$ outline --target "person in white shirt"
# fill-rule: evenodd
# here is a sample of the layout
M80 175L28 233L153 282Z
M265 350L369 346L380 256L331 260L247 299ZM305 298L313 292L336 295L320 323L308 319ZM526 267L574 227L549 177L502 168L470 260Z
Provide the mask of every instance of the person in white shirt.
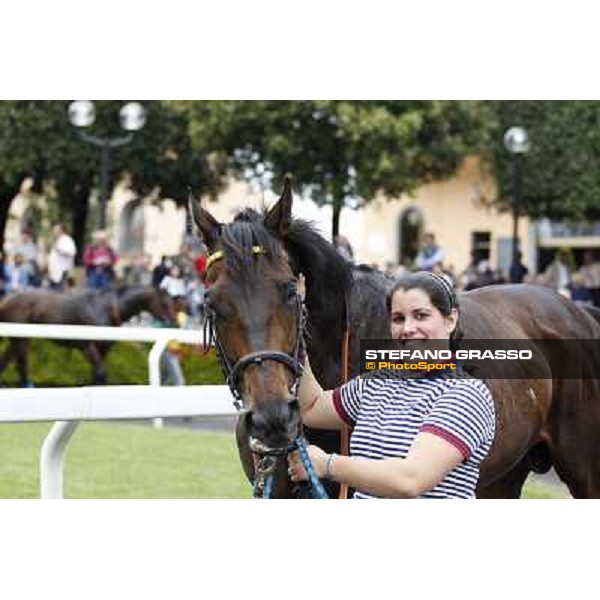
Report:
M432 271L434 266L439 263L442 263L444 258L444 253L440 246L436 244L434 233L425 233L423 237L423 243L421 249L415 258L415 268L421 270Z
M49 254L48 261L48 275L50 283L50 288L58 290L62 290L66 280L70 272L73 268L76 254L76 246L72 238L66 233L62 224L58 223L52 227L52 234L54 241Z
M169 274L162 279L159 287L167 292L172 298L185 297L187 296L187 286L180 269L178 265L173 265L170 269Z

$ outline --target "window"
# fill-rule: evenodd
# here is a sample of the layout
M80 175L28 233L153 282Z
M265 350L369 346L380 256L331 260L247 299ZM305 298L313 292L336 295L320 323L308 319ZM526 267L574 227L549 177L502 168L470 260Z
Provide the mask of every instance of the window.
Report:
M483 260L490 261L491 233L488 231L476 231L471 233L471 255L476 264Z

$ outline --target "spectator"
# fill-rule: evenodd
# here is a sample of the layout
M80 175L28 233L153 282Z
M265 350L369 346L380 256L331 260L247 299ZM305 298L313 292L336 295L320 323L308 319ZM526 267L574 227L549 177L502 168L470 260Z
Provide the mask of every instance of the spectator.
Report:
M114 279L114 272L113 268L117 260L117 256L108 243L107 235L105 231L99 230L94 233L93 240L93 244L86 247L83 256L83 263L86 268L87 282L88 288L102 290L107 289L111 287Z
M410 263L410 259L404 257L393 270L392 277L396 279L400 279L408 275L411 271Z
M567 251L564 249L559 249L556 253L552 262L547 268L544 273L544 279L545 284L553 288L566 297L570 297L570 293L569 289L571 276L571 271L569 267L569 263Z
M496 275L490 266L489 261L485 260L481 260L477 265L475 279L469 282L465 287L465 291L487 286L496 283Z
M21 234L21 238L20 243L15 246L14 251L15 254L21 254L24 262L28 269L29 273L29 285L36 287L41 284L40 272L38 262L38 248L29 229L24 229Z
M172 262L167 256L163 255L159 264L153 269L152 276L152 285L157 288L159 288L163 279L169 274L170 269L172 265Z
M168 275L163 278L159 287L164 290L173 298L181 298L179 297L187 298L187 286L185 280L182 275L180 267L175 264L171 266Z
M207 255L206 248L203 246L200 250L196 256L194 260L194 265L196 273L199 279L203 282L205 282L206 272Z
M168 384L176 386L185 385L186 381L181 367L180 360L187 352L189 347L175 341L170 341L167 346L161 357L160 365L161 369L161 384ZM185 328L188 326L188 316L185 309L186 302L185 297L179 296L174 299L174 306L178 327ZM175 266L172 268L179 268Z
M16 253L13 258L13 262L5 265L6 283L6 292L15 292L22 291L30 287L30 268L24 261L22 254Z
M583 256L583 263L578 272L581 276L581 280L584 287L589 290L589 294L592 301L595 306L600 306L600 264L595 259L593 251L586 251Z
M524 278L526 277L529 272L528 268L522 263L522 255L521 251L517 251L516 263L510 265L509 274L509 279L510 283L523 283Z
M64 289L65 283L74 265L74 261L76 253L76 246L72 238L66 232L62 223L56 223L52 229L52 234L53 242L48 259L48 276L51 289L60 290Z
M588 306L593 305L593 299L591 289L585 285L585 277L580 271L573 274L569 288L571 300L581 306Z
M181 274L186 281L192 280L195 276L196 271L195 267L194 258L191 245L188 243L183 243L179 253L175 259L175 263L180 267Z
M4 255L2 251L0 251L0 299L6 294L7 289L7 281L6 270L5 259Z
M432 271L434 266L438 263L442 263L444 258L444 254L440 246L435 243L435 237L433 233L426 233L423 238L423 244L421 249L415 259L415 267L419 270L423 270Z
M471 260L469 264L465 270L460 274L459 279L459 283L460 289L465 290L475 289L476 285L475 283L477 279L477 268L478 260L476 252L471 252Z
M151 255L143 253L145 254L139 254L134 257L132 264L129 269L127 276L128 283L131 285L139 285L148 286L152 284Z

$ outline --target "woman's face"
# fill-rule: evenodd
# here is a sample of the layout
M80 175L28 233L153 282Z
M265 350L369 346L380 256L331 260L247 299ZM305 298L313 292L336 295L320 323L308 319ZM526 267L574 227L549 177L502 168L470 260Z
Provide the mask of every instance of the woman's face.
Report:
M392 298L391 307L391 338L396 339L408 340L413 339L448 339L456 326L457 320L457 309L452 309L451 314L445 318L441 313L431 302L429 295L422 289L412 289L408 290L398 289Z

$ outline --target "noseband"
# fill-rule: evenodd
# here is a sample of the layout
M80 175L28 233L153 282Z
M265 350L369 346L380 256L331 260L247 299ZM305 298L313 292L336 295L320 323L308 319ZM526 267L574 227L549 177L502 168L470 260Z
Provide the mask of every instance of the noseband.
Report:
M241 412L246 410L240 388L243 374L248 366L261 364L265 361L277 362L285 366L293 376L293 382L289 389L293 402L298 401L299 383L303 372L306 353L304 338L307 316L303 297L295 284L289 283L294 286L296 311L296 335L293 349L291 353L269 350L252 352L238 359L235 363L228 357L216 327L216 311L207 304L204 337L208 349L213 341L224 376L233 396L236 409ZM302 424L298 436L290 445L280 448L272 448L255 438L250 439L250 449L258 459L255 470L254 489L254 498L270 498L272 494L274 473L278 457L286 457L292 452L297 451L308 474L313 497L318 498L328 498L327 493L317 478L307 453L306 442L302 434ZM206 270L214 263L224 258L224 251L217 251L208 258ZM252 255L266 254L265 250L260 246L253 246Z
M245 409L240 387L243 374L247 367L269 361L277 362L284 365L293 375L293 383L290 389L293 400L297 400L299 383L303 372L306 353L304 339L304 332L306 324L306 310L303 299L296 288L295 294L296 314L296 335L294 347L291 353L269 350L252 352L233 362L228 356L217 332L215 311L208 305L206 310L205 333L204 337L209 348L213 342L224 376L234 398L234 405L238 411L244 411ZM207 272L211 265L225 257L223 251L217 251L207 259ZM253 246L252 251L253 255L265 254L265 250L259 246Z

